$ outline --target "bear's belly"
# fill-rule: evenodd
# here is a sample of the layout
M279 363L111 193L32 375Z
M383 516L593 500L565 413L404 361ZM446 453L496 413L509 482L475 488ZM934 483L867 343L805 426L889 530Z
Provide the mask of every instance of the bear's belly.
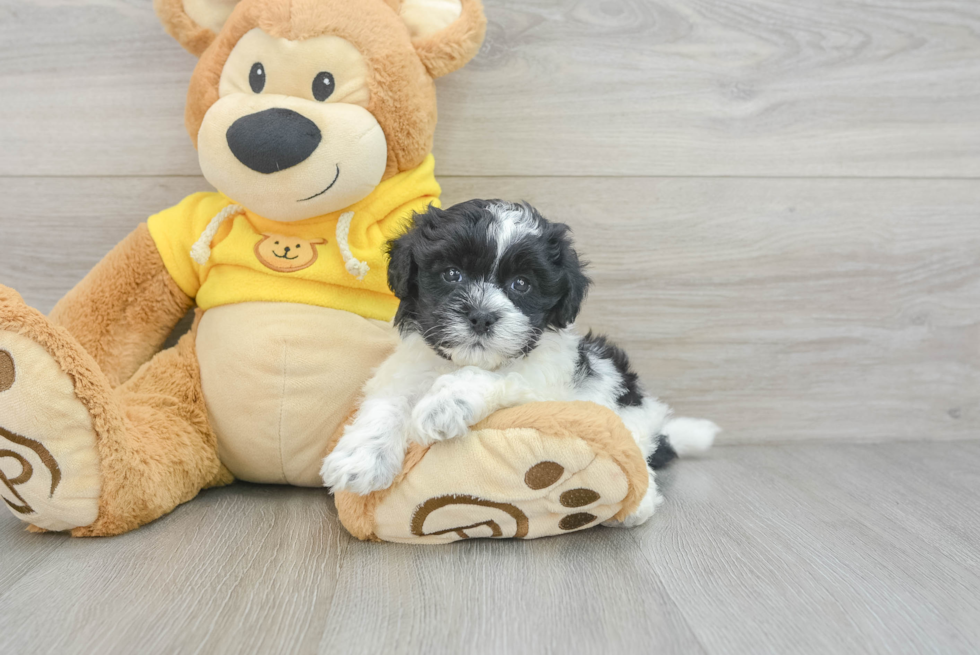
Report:
M373 371L393 350L397 337L391 326L343 311L299 304L254 302L216 307L205 312L198 326L196 344L203 390L212 427L217 434L219 458L238 479L254 482L320 486L319 470L330 438L348 417L362 387Z

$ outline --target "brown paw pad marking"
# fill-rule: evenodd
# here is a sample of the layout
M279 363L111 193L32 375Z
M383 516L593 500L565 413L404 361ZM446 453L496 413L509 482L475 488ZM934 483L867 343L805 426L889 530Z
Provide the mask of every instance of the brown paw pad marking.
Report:
M566 531L573 530L583 527L596 520L596 516L592 514L582 512L584 513L576 513L563 517L559 522L559 526L561 529Z
M489 519L472 523L467 525L457 526L427 533L424 526L427 517L437 510L450 505L467 505L495 510L508 514L514 520L516 527L514 535L507 535L520 540L527 535L529 527L528 517L514 505L486 500L465 494L451 495L431 498L417 507L411 520L411 530L414 535L420 537L431 536L439 536L453 532L461 539L470 539L466 531L478 527L486 527L490 529L493 537L504 537L502 529L496 521ZM480 510L474 510L472 514L477 515Z
M583 488L578 488L563 492L559 499L562 506L569 508L576 508L585 506L593 503L600 499L600 494L591 489Z
M6 391L12 387L16 377L13 359L7 351L0 350L0 393Z
M563 474L565 469L562 465L552 461L543 461L529 468L525 474L524 479L526 486L533 490L540 490L551 486L557 482Z
M540 490L552 486L560 480L565 470L560 464L550 461L543 461L529 468L525 474L525 484L533 490ZM601 496L598 492L587 488L578 488L564 491L558 498L563 507L574 508L587 506L599 500ZM566 531L574 530L585 526L598 519L595 515L585 512L581 512L565 516L559 522L559 528Z
M19 464L21 469L18 475L10 478L0 469L0 482L14 498L14 502L3 497L4 502L15 511L21 514L31 514L35 511L18 492L16 487L25 483L30 480L34 472L34 468L24 456L16 452L0 447L0 459L13 459ZM52 496L61 480L61 471L53 457L47 449L37 441L18 435L0 427L0 440L4 439L16 445L29 449L37 455L44 467L48 469L51 479L50 493Z

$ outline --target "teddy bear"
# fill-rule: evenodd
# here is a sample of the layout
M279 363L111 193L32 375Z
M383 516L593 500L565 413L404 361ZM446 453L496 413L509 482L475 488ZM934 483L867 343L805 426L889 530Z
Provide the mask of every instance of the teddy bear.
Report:
M384 244L440 198L431 151L437 113L434 79L463 67L480 49L486 24L480 0L154 0L163 28L199 60L189 83L185 121L205 178L217 191L197 193L141 223L45 316L26 305L16 291L0 285L0 495L10 510L35 531L69 531L72 536L116 536L158 519L205 489L238 481L320 487L319 469L356 406L360 389L397 341L390 322L399 303L387 286ZM341 492L334 498L342 524L358 539L440 543L476 537L530 538L573 531L625 516L637 506L648 485L647 465L625 426L611 411L588 403L536 403L497 412L462 439L409 449L403 470L390 488L363 497ZM170 349L161 348L178 321L194 308L193 328Z

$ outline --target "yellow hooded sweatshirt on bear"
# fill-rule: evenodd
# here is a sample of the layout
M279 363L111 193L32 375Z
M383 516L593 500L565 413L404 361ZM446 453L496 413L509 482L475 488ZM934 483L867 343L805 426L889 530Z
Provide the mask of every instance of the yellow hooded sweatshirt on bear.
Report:
M430 154L419 167L399 174L379 184L371 195L343 210L297 222L287 223L268 220L236 205L233 200L218 192L199 192L184 199L181 203L149 218L147 226L168 271L180 288L203 309L229 304L255 301L300 303L349 311L371 319L391 320L399 303L388 288L385 243L408 227L414 212L424 213L431 204L438 205L441 190L434 176L434 160ZM207 232L216 229L209 242Z

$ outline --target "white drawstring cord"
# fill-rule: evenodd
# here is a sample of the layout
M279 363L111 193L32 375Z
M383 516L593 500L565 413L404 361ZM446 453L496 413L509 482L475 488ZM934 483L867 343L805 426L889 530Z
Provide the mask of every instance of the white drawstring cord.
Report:
M370 267L366 262L356 259L351 252L348 240L352 220L354 216L354 212L346 212L340 216L336 230L336 234L338 245L348 273L362 281L369 271Z
M238 205L229 205L223 209L213 217L205 229L190 250L190 256L195 262L202 266L207 263L211 255L211 251L210 244L224 221L231 217L245 212L244 208Z
M234 216L245 212L244 208L238 205L231 205L226 207L213 217L199 238L191 248L190 255L194 261L203 266L209 261L211 254L210 244L225 220ZM369 266L366 262L356 259L351 252L349 244L349 233L354 212L346 212L340 216L336 231L338 246L345 264L345 269L359 280L363 280L370 270Z

